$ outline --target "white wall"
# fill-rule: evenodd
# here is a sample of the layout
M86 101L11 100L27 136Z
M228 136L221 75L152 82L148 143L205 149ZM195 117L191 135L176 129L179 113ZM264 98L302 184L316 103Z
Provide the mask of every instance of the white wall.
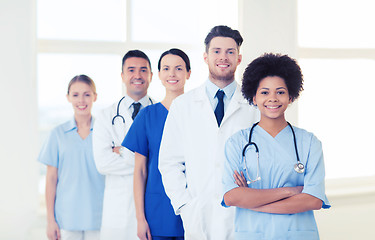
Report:
M30 229L35 219L38 201L36 155L38 151L37 146L37 112L35 70L35 0L0 0L0 30L1 34L0 41L0 109L1 113L0 122L0 157L1 161L0 180L1 195L0 200L0 239L25 240L30 233Z
M243 62L240 67L244 68L252 60L265 52L278 52L287 54L292 57L298 58L297 33L297 0L240 0L239 10L240 24L240 30L245 40L241 51L244 56ZM331 209L327 210L316 211L316 218L320 234L322 240L328 240L343 239L347 240L368 239L375 239L375 233L373 228L375 211L375 182L374 178L366 178L362 179L351 179L344 181L326 181L327 195L332 205ZM298 125L297 108L295 103L293 108L288 110L287 118ZM361 163L356 159L352 159L359 164Z

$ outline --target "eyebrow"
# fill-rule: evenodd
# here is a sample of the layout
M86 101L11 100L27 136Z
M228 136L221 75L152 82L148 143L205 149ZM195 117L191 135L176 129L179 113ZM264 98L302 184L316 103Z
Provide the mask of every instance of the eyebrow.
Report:
M276 89L276 90L285 89L285 90L288 88L283 87L279 87L277 88ZM259 89L261 90L262 89L269 90L271 89L264 87Z
M170 67L170 65L166 65L166 64L161 67ZM181 63L180 65L176 65L175 67L182 67Z
M126 68L128 69L135 69L138 67L130 66L128 67ZM143 66L139 68L143 69L148 69L148 67L146 66Z

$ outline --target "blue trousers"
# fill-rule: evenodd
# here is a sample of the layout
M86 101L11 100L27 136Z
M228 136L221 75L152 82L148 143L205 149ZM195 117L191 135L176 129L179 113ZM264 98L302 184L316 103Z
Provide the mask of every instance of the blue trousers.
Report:
M152 236L152 239L155 240L184 240L184 237L164 237L156 236Z

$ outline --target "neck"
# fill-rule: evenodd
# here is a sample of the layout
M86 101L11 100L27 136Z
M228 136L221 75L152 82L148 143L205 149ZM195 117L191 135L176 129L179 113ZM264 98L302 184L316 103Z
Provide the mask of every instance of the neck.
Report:
M221 89L225 88L227 86L233 82L234 80L234 78L230 80L220 80L213 78L210 74L209 79L212 83L213 83L218 87Z
M161 102L166 109L169 110L171 104L174 99L184 93L184 89L182 89L178 91L168 91L167 89L166 94L166 95L164 99Z
M274 137L282 130L288 125L286 120L285 119L285 118L276 119L272 119L264 118L261 117L261 119L258 125L260 126L272 136Z
M135 102L139 102L139 100L146 96L146 94L142 95L138 95L129 93L127 91L127 95L132 98Z
M76 115L74 116L78 130L80 127L84 127L91 126L91 121L92 117L91 114L87 114L89 115Z

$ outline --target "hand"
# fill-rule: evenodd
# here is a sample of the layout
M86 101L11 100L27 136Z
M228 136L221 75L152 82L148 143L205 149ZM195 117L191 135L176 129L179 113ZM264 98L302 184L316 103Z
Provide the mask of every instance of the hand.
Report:
M47 223L47 236L49 240L59 240L61 239L60 230L58 224L54 220Z
M148 224L145 218L144 220L137 221L137 235L140 240L152 240L150 229Z
M242 171L240 175L236 170L235 170L233 175L235 180L235 183L240 187L248 187L246 178L245 177Z
M112 150L114 153L120 154L119 149L120 151L121 146L116 146L118 147L113 147Z

